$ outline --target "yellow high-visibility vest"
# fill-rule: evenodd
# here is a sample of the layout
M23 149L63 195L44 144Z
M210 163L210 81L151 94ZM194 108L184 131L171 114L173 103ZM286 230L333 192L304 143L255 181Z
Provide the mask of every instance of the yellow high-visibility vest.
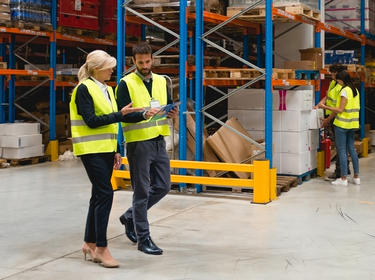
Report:
M342 86L337 83L336 81L332 80L329 86L327 93L326 105L334 108L337 106L337 100L339 96L339 93L342 87ZM329 115L333 112L331 111L326 109L325 111L326 115Z
M162 106L167 104L167 100L166 79L160 75L152 73L152 99L142 79L134 72L120 79L126 82L133 107L140 107L149 108L151 100L158 100L161 106ZM148 140L156 137L160 135L165 136L170 134L167 118L163 118L156 121L150 119L135 123L122 123L124 136L126 143ZM116 87L116 95L118 94Z
M93 128L88 127L81 115L78 114L76 102L76 96L78 85L73 91L70 103L71 131L72 135L73 151L76 156L87 154L110 152L115 152L117 148L117 144L118 124L116 123ZM110 104L97 84L92 79L87 79L79 84L85 84L93 100L95 113L98 116L109 114L118 111L116 102L112 88L108 86L107 88L111 102Z
M359 128L359 122L360 102L360 98L358 90L357 89L357 94L354 98L353 96L353 92L351 88L347 86L341 90L345 90L347 94L347 103L342 113L337 114L334 121L334 125L345 129L355 129ZM341 96L341 94L338 99L337 106L338 109L340 106Z

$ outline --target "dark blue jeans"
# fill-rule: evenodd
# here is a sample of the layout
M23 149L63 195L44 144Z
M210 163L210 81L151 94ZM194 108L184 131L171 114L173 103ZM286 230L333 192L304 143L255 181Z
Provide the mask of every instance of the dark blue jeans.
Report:
M96 243L96 247L107 247L107 230L108 222L113 200L113 191L111 183L111 178L113 170L114 158L115 153L100 153L96 154L89 154L81 156L82 161L92 185L92 190L88 213L87 217L84 241L90 243Z
M341 177L347 176L348 164L347 153L348 151L352 159L353 167L355 175L359 174L359 165L358 156L354 144L354 137L355 129L345 129L335 126L334 125L336 141L336 146L337 152L339 156L340 165Z

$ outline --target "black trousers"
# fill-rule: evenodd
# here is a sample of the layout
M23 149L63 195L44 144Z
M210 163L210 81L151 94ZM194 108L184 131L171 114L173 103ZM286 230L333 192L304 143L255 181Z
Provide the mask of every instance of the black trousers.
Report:
M107 230L108 222L113 200L113 191L111 183L111 178L113 170L114 158L115 153L98 153L96 154L89 154L80 156L92 185L92 190L88 213L87 217L84 241L90 243L96 243L97 247L107 247Z
M149 209L164 197L170 191L170 165L169 158L166 151L166 145L164 140L162 137L161 139L127 143L127 155L129 163L130 173L132 186L134 191L133 196L133 201L132 206L122 215L129 219L133 219L138 241L141 242L150 236L147 214L147 210Z

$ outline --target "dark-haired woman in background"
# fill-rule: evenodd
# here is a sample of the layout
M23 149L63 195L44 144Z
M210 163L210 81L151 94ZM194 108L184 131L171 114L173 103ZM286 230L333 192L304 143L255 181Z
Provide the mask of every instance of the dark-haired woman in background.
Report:
M347 160L347 150L352 158L354 172L353 183L358 185L360 184L358 155L357 155L354 144L354 137L355 131L359 129L359 127L360 95L347 71L341 71L336 76L336 82L342 86L336 107L330 107L323 104L319 104L319 108L327 109L337 114L333 123L334 125L336 140L336 146L339 157L341 174L341 178L336 179L332 184L337 185L348 185L347 174L348 167Z

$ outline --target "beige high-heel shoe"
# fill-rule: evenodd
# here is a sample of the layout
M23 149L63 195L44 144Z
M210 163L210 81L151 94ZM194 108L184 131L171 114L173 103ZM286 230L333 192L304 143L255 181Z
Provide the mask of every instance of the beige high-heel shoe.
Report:
M101 258L101 256L97 255L96 256L93 260L95 262L100 263L103 267L108 268L115 268L119 267L119 263L114 259L113 258L110 260L106 260L106 261Z
M83 254L84 256L84 260L87 261L93 261L94 261L94 263L96 258L95 258L93 250L92 250L88 247L83 246L82 249ZM87 256L88 255L90 256Z

